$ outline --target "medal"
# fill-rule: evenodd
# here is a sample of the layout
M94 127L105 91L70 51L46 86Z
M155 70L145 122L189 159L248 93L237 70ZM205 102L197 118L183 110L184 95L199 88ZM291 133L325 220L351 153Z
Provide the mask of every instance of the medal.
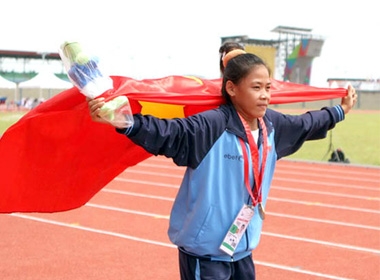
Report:
M258 206L259 215L263 221L265 218L265 211L263 206L262 203L259 203Z

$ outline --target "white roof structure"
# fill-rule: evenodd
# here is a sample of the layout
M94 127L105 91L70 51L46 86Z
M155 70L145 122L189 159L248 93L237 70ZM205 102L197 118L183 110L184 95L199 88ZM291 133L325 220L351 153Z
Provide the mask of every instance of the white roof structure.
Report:
M73 87L73 83L67 82L59 78L52 73L47 71L43 71L39 73L36 76L31 79L26 81L19 84L19 88L31 88L50 89L67 89Z
M1 76L0 77L0 88L11 89L15 89L16 87L16 83L13 82L8 80Z

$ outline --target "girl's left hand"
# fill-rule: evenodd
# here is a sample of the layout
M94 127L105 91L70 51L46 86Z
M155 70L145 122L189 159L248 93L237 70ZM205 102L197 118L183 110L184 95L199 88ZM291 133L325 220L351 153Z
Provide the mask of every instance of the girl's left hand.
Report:
M346 96L342 98L341 102L341 106L343 110L345 113L346 114L353 108L357 101L358 96L357 96L355 88L350 84L349 83Z

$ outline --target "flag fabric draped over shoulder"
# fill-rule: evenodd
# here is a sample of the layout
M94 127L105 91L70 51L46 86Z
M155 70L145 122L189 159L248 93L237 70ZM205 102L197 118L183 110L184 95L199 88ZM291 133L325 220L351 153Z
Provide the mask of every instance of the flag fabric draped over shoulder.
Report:
M146 159L151 155L124 136L117 133L112 126L91 121L85 96L81 94L77 88L73 87L56 95L27 113L4 133L0 140L0 213L25 212L54 212L70 210L84 205L100 190L125 169ZM106 100L122 94L129 98L133 113L151 114L160 117L183 117L216 107L223 102L220 92L221 86L221 79L207 80L193 77L171 76L159 79L137 80L125 77L113 76L114 89L104 94ZM342 88L336 89L319 88L272 80L272 104L313 101L344 97L348 91Z

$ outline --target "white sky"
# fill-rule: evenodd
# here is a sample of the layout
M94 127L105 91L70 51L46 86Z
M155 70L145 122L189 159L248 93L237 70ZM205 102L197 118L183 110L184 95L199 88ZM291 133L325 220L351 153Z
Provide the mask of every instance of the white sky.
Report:
M279 25L307 28L312 29L312 34L319 35L325 38L321 56L314 59L311 80L312 85L325 86L327 79L332 77L345 78L380 78L380 41L378 40L380 21L378 10L373 0L350 1L326 0L313 1L297 0L266 0L261 1L247 0L195 0L191 1L177 0L126 0L89 1L73 0L60 1L38 0L3 0L0 6L0 49L6 49L57 52L60 44L66 40L76 39L99 56L110 74L134 77L138 79L160 77L167 75L184 75L191 74L211 78L219 77L218 60L218 51L221 41L220 37L243 35L258 39L278 39L278 34L270 31Z

